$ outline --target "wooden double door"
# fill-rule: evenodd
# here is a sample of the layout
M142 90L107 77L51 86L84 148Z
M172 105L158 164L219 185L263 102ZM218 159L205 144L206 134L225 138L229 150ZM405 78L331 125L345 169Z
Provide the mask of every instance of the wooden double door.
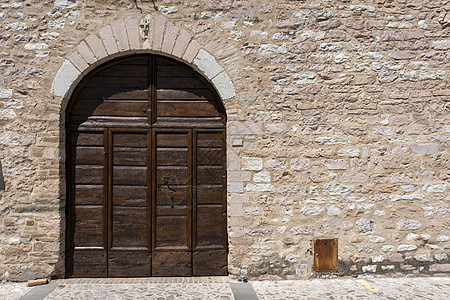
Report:
M201 76L188 67L174 60L154 55L139 55L109 63L93 71L78 87L69 104L67 116L67 173L68 191L67 210L66 277L196 276L227 275L226 192L225 132L225 115L215 92Z

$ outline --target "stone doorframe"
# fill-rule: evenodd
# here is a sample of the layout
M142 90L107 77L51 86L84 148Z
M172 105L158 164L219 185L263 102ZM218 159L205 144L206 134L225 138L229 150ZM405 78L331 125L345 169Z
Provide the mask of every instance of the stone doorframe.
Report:
M234 98L236 94L234 86L230 78L222 66L218 64L213 55L204 50L201 44L194 39L188 32L178 27L163 16L155 15L147 15L141 21L131 18L121 19L105 26L96 33L88 36L75 47L76 50L68 55L57 72L53 81L50 92L53 96L62 97L60 127L64 135L65 129L65 116L66 108L74 90L83 78L98 66L113 59L142 53L157 54L173 58L191 67L209 81L216 90L222 101ZM61 219L60 254L60 262L65 262L65 215ZM65 272L64 263L58 263L52 275L64 276ZM60 142L60 149L65 149L65 140L63 137ZM64 158L61 166L65 169Z
M147 15L140 22L136 19L130 18L119 20L100 29L97 34L91 34L78 44L75 51L68 55L56 75L52 84L51 93L64 99L66 104L77 84L83 77L96 67L105 62L115 58L134 54L145 53L159 54L174 58L192 67L212 83L223 101L235 97L234 85L222 66L220 66L212 55L203 49L201 44L196 41L188 32L178 27L164 17Z

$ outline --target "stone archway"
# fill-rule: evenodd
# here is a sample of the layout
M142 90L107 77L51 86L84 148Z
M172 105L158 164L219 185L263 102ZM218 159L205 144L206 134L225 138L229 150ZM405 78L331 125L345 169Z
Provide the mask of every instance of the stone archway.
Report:
M201 45L193 39L191 35L184 30L178 28L162 16L151 17L147 15L141 23L131 18L117 21L105 26L96 33L88 36L76 46L76 50L68 55L56 75L52 84L51 93L56 96L63 98L63 106L65 106L82 80L95 69L106 62L133 55L146 54L161 54L186 64L202 75L217 93L219 101L227 100L235 96L234 86L226 72L216 61L213 56L203 49ZM201 272L196 275L206 274ZM213 258L212 262L217 260Z
M223 101L235 97L235 88L230 78L222 66L218 64L213 55L209 53L186 31L178 27L164 17L147 15L139 24L138 20L131 18L119 20L100 29L98 33L89 35L76 46L76 51L69 54L56 74L51 89L51 93L67 100L80 80L89 72L102 63L117 57L140 53L149 53L162 54L179 60L193 67L207 78L215 88Z

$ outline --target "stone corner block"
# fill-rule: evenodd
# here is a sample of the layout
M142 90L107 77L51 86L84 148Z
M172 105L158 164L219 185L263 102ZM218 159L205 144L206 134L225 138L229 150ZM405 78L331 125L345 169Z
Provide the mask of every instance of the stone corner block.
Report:
M236 96L234 86L230 78L227 73L224 71L214 77L212 81L214 85L218 91L223 101L224 100L230 99Z
M50 92L57 96L63 97L67 92L70 88L73 83L79 77L81 73L69 60L65 60L61 67L59 69L53 81L52 86Z
M218 64L213 56L204 50L200 49L193 62L206 77L211 80L224 70L223 69L219 64Z

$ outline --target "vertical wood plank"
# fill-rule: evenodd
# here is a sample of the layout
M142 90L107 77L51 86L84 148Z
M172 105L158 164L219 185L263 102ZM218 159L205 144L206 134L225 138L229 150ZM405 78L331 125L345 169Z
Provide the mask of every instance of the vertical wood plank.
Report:
M105 159L105 164L106 168L104 168L107 175L105 177L106 179L104 184L105 188L106 202L105 200L106 214L105 219L107 223L106 229L107 243L106 260L108 263L109 259L108 255L112 245L112 189L113 189L112 185L113 177L112 179L113 161L112 151L113 143L113 138L112 134L111 129L106 129L105 132ZM107 276L110 277L109 265L107 265Z

